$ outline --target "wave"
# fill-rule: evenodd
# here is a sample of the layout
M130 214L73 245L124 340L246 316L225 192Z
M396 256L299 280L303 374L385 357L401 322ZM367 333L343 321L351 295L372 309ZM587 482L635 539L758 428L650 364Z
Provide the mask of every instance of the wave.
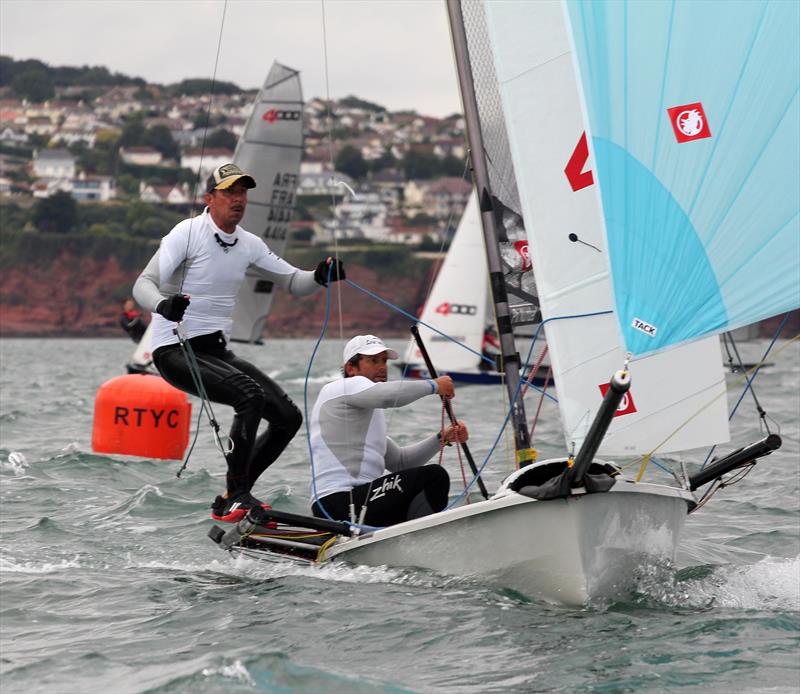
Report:
M71 559L65 559L58 562L49 562L39 563L27 561L25 562L19 562L12 558L0 556L0 573L45 574L49 574L59 572L66 569L79 568L81 567L77 556Z

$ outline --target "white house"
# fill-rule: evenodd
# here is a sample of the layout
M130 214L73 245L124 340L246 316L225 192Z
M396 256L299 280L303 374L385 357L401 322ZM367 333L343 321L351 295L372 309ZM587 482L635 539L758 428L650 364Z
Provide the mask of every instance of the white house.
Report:
M106 176L87 176L82 172L79 176L72 181L72 189L71 194L73 198L79 201L88 201L88 200L104 202L116 198L116 182L112 177Z
M195 173L199 173L203 183L215 168L229 162L233 161L234 152L224 148L194 148L184 153L181 157L180 167L189 169Z
M24 131L10 127L4 127L0 132L0 143L14 145L24 144L28 142L28 136Z
M146 166L161 165L163 158L161 152L150 146L136 146L128 148L120 147L120 155L124 162L129 164Z
M33 157L33 171L34 175L40 178L63 180L70 180L74 178L76 174L76 162L75 158L68 150L62 149L46 149L42 150L35 150Z
M48 198L58 192L72 193L72 180L66 179L58 179L50 178L48 179L41 179L33 183L32 188L31 186L33 198Z
M142 181L139 186L139 199L145 202L159 204L185 204L191 202L191 198L189 185L185 183L172 186L168 185L161 186L161 185L148 184Z

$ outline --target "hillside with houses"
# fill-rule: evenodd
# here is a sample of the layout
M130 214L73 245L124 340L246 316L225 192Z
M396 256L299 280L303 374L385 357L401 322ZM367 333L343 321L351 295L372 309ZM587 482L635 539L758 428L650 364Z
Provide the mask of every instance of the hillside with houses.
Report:
M86 87L53 84L52 93L37 102L32 95L21 95L8 76L0 80L0 203L25 207L63 192L79 203L140 202L186 210L202 192L201 183L216 166L232 159L235 146L252 110L255 93L230 88L212 96L197 89L197 80L186 80L187 89L142 83ZM312 97L303 107L305 148L297 195L312 198L340 195L343 188L332 185L332 178L345 182L358 193L358 199L343 199L337 206L310 204L293 226L313 242L328 243L334 237L417 246L425 239L438 245L447 238L448 225L459 218L471 187L466 175L463 121L458 114L439 119L410 112L391 113L380 106L354 97L331 101ZM0 66L7 73L19 65L4 57Z
M155 85L97 68L52 68L38 61L17 61L0 56L0 303L1 334L117 334L117 305L130 291L130 285L160 237L201 203L202 183L214 167L233 159L233 151L252 110L255 94L227 83L217 84L212 98L207 80L188 80L176 85ZM439 119L407 111L394 113L355 96L337 100L310 99L303 107L304 147L288 259L295 263L310 262L336 240L348 249L354 274L378 290L382 279L371 269L378 263L387 268L409 311L415 311L423 300L432 261L422 254L419 262L405 263L412 256L445 249L472 189L466 171L463 120L458 114ZM283 310L298 310L277 302L274 313L279 327ZM344 181L358 196L345 195L332 181ZM388 331L404 329L387 317L379 320ZM298 322L290 318L288 322L296 335ZM356 302L361 313L371 309Z

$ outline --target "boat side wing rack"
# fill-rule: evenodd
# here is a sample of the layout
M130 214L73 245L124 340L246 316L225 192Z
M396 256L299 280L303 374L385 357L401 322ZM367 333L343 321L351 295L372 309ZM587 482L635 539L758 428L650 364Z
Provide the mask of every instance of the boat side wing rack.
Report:
M715 460L695 474L689 477L689 487L692 492L706 484L737 468L741 468L754 463L760 458L766 456L782 446L782 438L776 434L771 434L760 441L756 442L732 452L722 458Z

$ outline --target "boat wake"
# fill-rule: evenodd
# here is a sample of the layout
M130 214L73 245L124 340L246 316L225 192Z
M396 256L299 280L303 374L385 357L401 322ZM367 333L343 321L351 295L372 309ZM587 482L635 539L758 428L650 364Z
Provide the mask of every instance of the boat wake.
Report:
M712 603L717 606L732 608L800 612L800 556L793 558L768 557L752 565L715 567L710 574L704 578L690 580L684 583L687 591L691 595L690 602L695 604Z
M793 558L767 557L752 565L699 566L687 568L676 573L672 565L656 564L640 567L636 588L636 602L658 606L676 607L689 610L720 608L800 612L800 556Z

